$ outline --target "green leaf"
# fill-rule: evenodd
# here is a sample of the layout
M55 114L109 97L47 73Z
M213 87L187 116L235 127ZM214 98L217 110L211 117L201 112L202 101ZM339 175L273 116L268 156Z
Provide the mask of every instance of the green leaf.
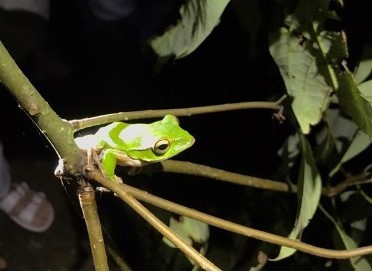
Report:
M334 239L338 239L339 241L334 242L337 244L342 244L337 248L342 249L354 249L358 247L355 241L348 235L345 232L340 226L336 225L336 229L338 236L334 237ZM350 264L347 266L351 266L353 270L360 271L371 271L372 267L371 266L365 257L355 257L344 261L348 262ZM349 267L345 269L349 270Z
M182 217L182 219L181 223L183 224L183 227L188 234L192 240L194 242L198 242L196 243L202 244L207 242L209 238L209 229L208 224L199 221L185 216Z
M355 135L355 136L348 148L344 154L340 161L334 169L330 172L329 177L333 177L344 163L350 160L359 154L364 150L372 143L372 139L362 131L358 131Z
M341 106L351 117L358 127L371 137L372 137L372 108L370 103L365 99L362 96L354 82L350 73L345 71L337 75L339 82L339 87L337 90L337 95Z
M372 80L370 80L365 82L364 82L358 85L358 88L361 94L361 96L371 104L372 104Z
M315 164L313 156L311 152L311 148L305 136L301 134L300 138L302 153L302 160L297 184L298 188L297 197L298 195L298 203L296 219L293 230L289 235L288 238L293 239L299 239L303 231L307 226L314 215L317 209L321 195L322 185L321 177ZM277 261L288 257L295 253L295 249L282 246L278 255L275 259L271 259L271 261Z
M352 141L355 136L355 134L358 130L358 126L349 118L343 114L339 108L329 108L326 112L325 120L328 121L330 126L332 135L338 143L336 143L338 152L344 153L341 151L345 149L343 145L348 144ZM340 144L342 141L347 143Z
M323 163L321 164L326 164L328 160L330 160L332 155L336 152L337 152L336 143L335 139L334 139L329 127L325 130L325 136L323 140L319 142L317 139L318 145L314 149L314 156L316 160L317 161Z
M322 207L321 208L322 211L330 221L334 224L336 232L334 236L333 237L337 248L340 249L354 249L358 247L356 242L344 231L343 227L339 225L331 215ZM350 269L361 271L371 271L372 267L371 266L365 257L355 257L345 260L343 260L343 262L347 262L347 264L343 263L343 268L345 268L341 270L352 270Z
M342 163L345 163L359 154L364 150L371 144L372 140L366 134L361 131L358 131L355 136L352 142L347 150L341 160Z
M366 80L368 76L372 73L372 46L366 46L362 57L360 62L354 74L354 78L353 78L356 84L359 84Z
M169 227L176 233L188 244L192 246L194 242L201 244L203 244L207 242L209 238L209 229L208 224L199 221L185 216L181 216L179 221L178 221L172 217L170 219ZM175 247L167 238L163 237L164 242L171 247Z
M172 217L170 217L169 226L171 230L172 230L189 245L192 246L192 241L189 236L187 232L185 230L182 224ZM176 246L170 241L165 237L163 237L163 242L169 246L169 247L176 248Z
M162 35L154 38L150 40L150 45L158 56L166 59L171 57L180 58L185 57L196 49L208 36L219 22L221 16L229 1L230 0L187 0L180 9L180 14L181 18L177 21L176 25L172 26Z
M330 101L330 96L333 90L337 88L337 80L335 77L335 72L332 66L338 59L346 56L347 52L344 39L342 33L332 32L325 30L324 23L327 18L335 15L328 11L329 0L316 0L312 1L304 0L300 0L293 14L287 16L285 21L286 27L280 28L278 32L270 35L270 52L279 68L288 93L293 99L292 107L303 133L309 134L311 125L315 125L320 121L322 116Z
M204 255L205 255L207 248L209 236L209 226L205 223L185 216L181 216L179 221L178 221L172 217L170 219L169 226L171 230L172 230L189 245L193 246L194 243L198 243L200 245L199 252ZM164 236L162 241L170 247L175 248L176 246L166 238ZM188 258L188 259L194 266L195 262L192 259Z

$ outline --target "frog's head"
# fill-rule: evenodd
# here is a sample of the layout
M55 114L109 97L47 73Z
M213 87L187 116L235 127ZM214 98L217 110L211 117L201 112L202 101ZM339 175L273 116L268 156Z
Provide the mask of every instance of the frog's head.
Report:
M190 147L194 144L195 140L189 133L180 127L177 117L170 115L166 115L162 120L154 122L150 124L137 124L131 125L124 129L120 136L127 144L126 154L132 158L147 162L156 162L168 159L178 154L184 150Z

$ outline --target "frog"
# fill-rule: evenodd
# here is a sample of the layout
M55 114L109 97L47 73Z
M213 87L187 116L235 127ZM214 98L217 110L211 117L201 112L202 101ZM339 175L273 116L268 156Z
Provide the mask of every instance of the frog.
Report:
M121 179L115 175L116 165L134 167L140 167L152 163L160 162L168 159L178 154L191 147L195 142L195 138L187 131L180 127L179 122L177 117L171 114L166 114L163 119L150 123L138 123L114 122L99 129L95 134L91 134L80 137L76 137L75 141L79 148L86 151L93 150L98 156L100 169L105 176L114 181Z

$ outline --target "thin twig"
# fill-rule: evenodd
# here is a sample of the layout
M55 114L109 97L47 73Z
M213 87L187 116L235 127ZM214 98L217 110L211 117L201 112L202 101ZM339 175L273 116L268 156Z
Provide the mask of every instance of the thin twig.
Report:
M372 253L372 246L363 247L349 250L337 250L321 248L297 240L293 240L288 238L273 234L247 227L195 210L153 195L147 192L128 185L122 185L128 193L134 196L135 198L150 204L161 208L171 212L177 213L184 216L190 217L216 227L239 234L282 246L285 246L297 249L297 250L317 256L326 258L343 259L366 255Z
M215 271L220 269L202 255L192 247L188 245L171 230L161 221L125 190L125 187L123 187L118 183L106 178L97 170L94 170L88 173L89 177L97 181L112 191L138 213L142 217L158 231L182 251L186 254L185 255L197 263L202 268L205 270L211 270Z
M166 172L186 174L199 176L209 178L216 180L247 186L253 187L261 189L266 189L285 192L296 191L297 186L289 187L286 183L277 181L239 174L199 164L189 162L174 160L166 160L161 162L162 167L162 171ZM153 167L150 165L142 168L141 167L142 171L147 171L146 169Z
M361 173L361 174L354 176L349 177L344 180L338 184L332 187L324 188L323 189L323 194L324 194L329 197L333 197L339 194L349 187L359 185L370 183L372 182L371 177L369 176L364 172Z
M172 160L160 161L161 167L156 167L156 165L148 165L141 168L135 173L147 173L159 171L199 176L230 183L262 189L284 192L288 192L297 193L297 186L294 184L288 184L284 182L250 176L227 171L204 165L184 161ZM367 178L368 178L364 172L358 175L348 178L333 187L322 187L322 193L323 195L331 198L339 194L349 187L370 182Z
M236 110L251 109L265 109L280 110L281 104L287 96L285 95L275 102L257 101L244 102L236 103L230 103L218 105L205 106L184 108L166 109L152 110L146 110L126 112L121 112L103 115L87 118L77 120L73 120L69 121L77 131L78 130L89 127L101 125L109 123L116 121L126 121L136 119L142 119L158 117L162 117L168 114L173 114L177 116L189 116L199 114L203 114Z
M117 250L110 245L111 244L106 243L106 248L111 257L115 262L118 266L121 271L131 271L132 269L130 267L123 259L119 254Z

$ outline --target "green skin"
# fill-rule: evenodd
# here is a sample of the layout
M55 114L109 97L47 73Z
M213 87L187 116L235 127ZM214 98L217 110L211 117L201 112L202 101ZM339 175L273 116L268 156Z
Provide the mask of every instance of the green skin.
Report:
M131 124L120 122L115 122L99 129L96 134L76 138L75 141L80 148L85 150L94 149L99 155L101 162L101 168L104 174L112 180L116 180L115 171L116 165L139 167L151 163L162 161L170 158L178 154L184 150L192 146L195 140L189 133L181 128L178 123L178 119L172 115L166 115L162 120L147 124Z

